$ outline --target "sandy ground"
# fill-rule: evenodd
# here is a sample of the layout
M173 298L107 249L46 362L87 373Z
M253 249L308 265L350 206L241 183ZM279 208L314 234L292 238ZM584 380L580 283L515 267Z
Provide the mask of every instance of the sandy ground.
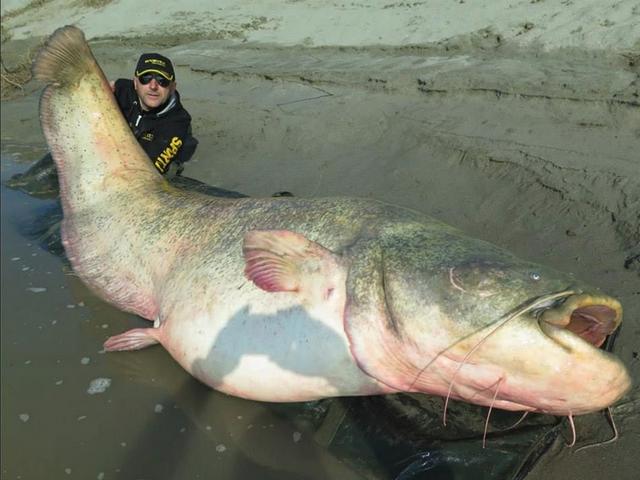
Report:
M354 195L372 197L422 210L472 234L508 248L520 256L572 272L622 300L626 319L615 350L631 371L636 387L613 411L621 434L617 443L573 454L559 441L529 477L533 479L601 478L605 473L619 479L635 478L640 440L639 410L640 268L640 5L633 1L445 1L415 2L217 1L214 8L204 1L184 1L171 6L145 0L104 2L61 0L40 1L8 0L2 3L3 73L15 71L42 37L63 24L74 23L84 29L97 57L110 79L130 75L140 51L159 50L174 59L182 101L191 113L200 147L184 173L211 184L257 196L287 189L299 196ZM30 81L2 102L2 151L44 145L37 114L38 85ZM610 435L602 419L602 439Z

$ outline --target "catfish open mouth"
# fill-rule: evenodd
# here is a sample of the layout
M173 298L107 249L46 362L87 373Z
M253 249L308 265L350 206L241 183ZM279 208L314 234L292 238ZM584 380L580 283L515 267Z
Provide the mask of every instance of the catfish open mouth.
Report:
M554 340L558 340L557 335L554 335L558 328L572 333L596 347L602 346L608 336L620 325L622 318L622 307L618 301L608 296L583 294L576 294L556 302L553 306L538 312L538 316L541 329Z

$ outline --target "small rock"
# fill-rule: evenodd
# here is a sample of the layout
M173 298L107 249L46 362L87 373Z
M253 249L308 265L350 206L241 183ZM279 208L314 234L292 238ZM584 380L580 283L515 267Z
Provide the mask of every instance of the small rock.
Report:
M111 379L107 378L97 378L92 380L88 389L87 393L91 395L103 393L110 387L111 383Z
M39 293L46 292L47 290L46 288L40 287L30 287L26 289L29 291L33 293Z

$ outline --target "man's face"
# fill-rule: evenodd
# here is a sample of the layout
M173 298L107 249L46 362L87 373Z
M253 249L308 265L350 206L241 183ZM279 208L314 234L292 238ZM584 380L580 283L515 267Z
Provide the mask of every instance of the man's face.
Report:
M134 87L140 100L142 109L146 111L156 108L166 102L174 91L176 87L176 83L172 82L166 87L161 86L155 77L145 84L142 83L139 78L134 76Z

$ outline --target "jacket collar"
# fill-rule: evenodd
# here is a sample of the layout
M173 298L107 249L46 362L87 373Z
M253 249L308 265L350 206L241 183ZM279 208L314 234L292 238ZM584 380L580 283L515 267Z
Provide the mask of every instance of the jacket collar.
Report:
M165 103L153 109L145 111L141 108L139 99L136 99L136 103L137 103L141 113L144 116L152 116L159 117L166 114L174 108L175 108L179 101L179 94L174 91L169 98Z

